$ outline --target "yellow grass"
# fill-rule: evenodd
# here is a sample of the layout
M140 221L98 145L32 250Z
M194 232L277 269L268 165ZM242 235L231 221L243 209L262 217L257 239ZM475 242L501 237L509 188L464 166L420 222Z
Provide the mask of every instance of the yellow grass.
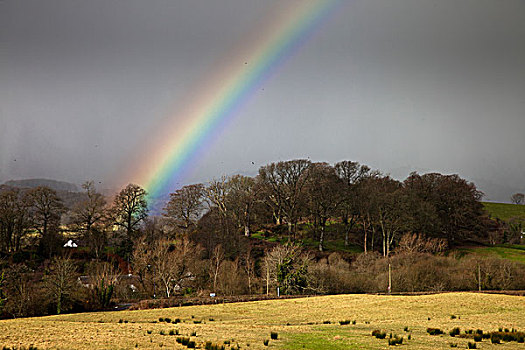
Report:
M400 349L450 349L450 343L457 343L459 348L465 348L470 339L449 337L448 331L454 327L460 327L462 334L465 329L481 329L485 331L494 331L501 327L525 330L525 297L469 293L449 293L436 295L412 296L344 295L205 306L195 306L165 309L78 314L0 321L0 344L11 347L28 346L32 344L40 349L54 348L63 349L128 349L133 348L148 349L171 348L180 349L187 348L175 343L176 336L168 335L169 331L177 329L181 335L188 336L195 330L198 336L192 337L202 349L205 341L221 343L229 339L231 344L245 349L388 349L387 341L374 338L370 333L376 328L404 336L405 342ZM525 345L514 342L493 345L486 339L476 348L489 349L525 349ZM426 327L442 328L446 335L431 336L426 333ZM171 324L158 322L159 317L180 318L183 323ZM269 339L272 331L278 332L279 340L270 340L268 348L262 344L264 339ZM356 325L339 325L340 320L356 320ZM201 320L202 324L194 324L194 320ZM129 323L119 323L120 318ZM410 332L405 332L403 327L408 327ZM409 333L413 339L406 340ZM331 320L331 325L322 323ZM451 314L458 318L452 319Z

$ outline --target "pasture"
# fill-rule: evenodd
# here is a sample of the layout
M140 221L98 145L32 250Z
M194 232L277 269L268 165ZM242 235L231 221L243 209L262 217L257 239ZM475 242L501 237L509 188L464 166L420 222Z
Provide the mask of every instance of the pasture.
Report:
M525 224L525 205L520 205L504 203L483 202L482 204L487 212L491 217L506 221L515 218Z
M87 313L0 321L0 344L6 347L34 346L40 349L133 349L188 348L176 342L178 337L189 337L198 348L206 349L206 342L223 345L227 349L389 349L388 340L390 333L403 337L402 349L449 349L453 346L465 349L469 342L474 342L471 335L465 335L465 330L497 331L500 327L525 331L525 297L471 293L446 293L433 295L413 296L348 295L311 297L299 299L277 300L148 310ZM495 345L488 338L476 343L478 349L524 349L524 344L513 341ZM441 335L429 335L426 328L439 328L445 332ZM374 330L384 331L387 335L385 339L379 339L371 335ZM455 327L459 327L462 337L452 337L447 333ZM271 332L277 332L277 339L271 339Z

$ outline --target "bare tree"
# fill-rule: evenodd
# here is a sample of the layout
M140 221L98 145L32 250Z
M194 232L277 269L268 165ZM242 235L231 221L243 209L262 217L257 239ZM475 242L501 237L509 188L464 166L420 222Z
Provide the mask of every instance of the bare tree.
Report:
M525 194L521 193L516 193L511 196L511 200L513 204L524 204L525 202Z
M267 187L275 202L278 203L286 219L288 226L289 239L295 238L295 231L302 203L304 199L304 188L308 180L311 161L303 159L285 161L271 164L264 166L259 169L259 175L262 181Z
M75 204L71 211L71 222L74 228L82 234L88 243L95 255L98 260L100 253L104 247L107 239L106 234L108 222L108 214L106 208L106 201L103 195L97 192L92 181L88 181L83 184L82 187L85 191L86 199Z
M165 296L169 298L174 292L185 287L187 283L195 277L194 265L197 260L200 253L200 248L196 246L187 237L183 237L174 241L163 239L156 240L152 244L148 244L143 240L137 244L133 254L133 261L134 269L139 272L141 277L150 279L153 284L161 286Z
M319 251L323 251L324 247L324 237L326 224L329 218L335 216L338 208L341 203L343 198L341 194L341 179L335 174L335 169L326 163L312 163L310 170L310 174L306 189L308 200L308 208L314 219L314 226L318 232L319 236Z
M213 278L213 290L216 291L217 287L217 281L220 271L222 264L224 261L224 251L222 247L222 245L218 244L214 249L210 259L210 269L209 269L211 277Z
M30 213L31 201L27 193L23 192L18 189L10 189L0 191L0 249L6 252L17 251L21 248L22 239L26 236L32 224L32 220Z
M113 209L115 224L123 228L126 232L128 239L130 239L141 223L147 217L148 213L146 197L147 193L144 189L137 185L129 184L114 198Z
M268 274L268 284L270 280L280 289L280 293L285 294L293 294L302 292L308 287L307 276L310 260L308 256L303 254L299 245L289 243L284 245L278 245L268 252L264 260L266 269Z
M219 179L212 180L206 189L206 197L210 206L210 207L214 207L219 215L221 223L221 227L225 236L229 236L229 221L231 213L230 214L231 209L228 204L228 200L231 189L229 185L227 177L224 176Z
M360 180L368 176L370 172L370 168L365 165L361 165L357 162L347 161L342 161L335 164L335 170L337 175L342 181L341 195L344 197L339 208L341 217L345 230L345 246L349 246L349 234L358 218L356 185L358 184Z
M44 277L44 282L47 287L49 292L56 302L56 310L58 314L67 309L68 304L71 300L72 295L77 286L76 268L72 260L65 258L54 257L48 272Z
M179 228L185 229L186 230L190 228L195 227L198 219L202 214L204 208L203 204L205 192L204 184L191 184L183 187L170 194L170 199L165 208L163 215L169 219L172 224Z
M41 236L41 245L45 252L51 256L59 247L59 238L58 236L60 223L62 214L66 211L66 209L62 201L54 190L47 187L36 187L28 192L29 197L31 198L32 204L33 217L36 228Z
M259 184L256 179L250 177L239 175L235 175L228 179L228 185L230 189L228 197L228 202L239 226L243 227L244 235L248 237L251 233L250 229L251 221L253 214L252 212L257 201L261 186Z

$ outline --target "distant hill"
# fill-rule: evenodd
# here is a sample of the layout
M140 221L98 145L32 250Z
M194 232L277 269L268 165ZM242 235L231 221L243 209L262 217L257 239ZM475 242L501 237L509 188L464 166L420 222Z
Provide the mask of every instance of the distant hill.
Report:
M59 191L78 192L79 190L78 186L74 184L66 182L47 179L25 179L21 180L12 180L5 182L5 185L12 187L23 188L33 188L41 186L45 186L55 190L55 191Z

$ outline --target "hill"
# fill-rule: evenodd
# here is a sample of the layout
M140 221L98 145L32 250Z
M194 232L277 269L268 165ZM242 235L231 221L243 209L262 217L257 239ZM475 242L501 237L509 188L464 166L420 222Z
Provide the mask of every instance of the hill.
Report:
M466 330L472 329L487 332L515 328L521 331L525 328L525 297L475 293L447 293L434 295L414 296L343 295L216 305L133 311L103 312L0 321L0 343L6 346L28 346L32 344L38 348L77 349L98 349L131 348L150 349L162 347L181 349L187 348L176 343L177 335L191 338L198 348L205 348L206 341L222 345L229 349L388 349L388 339L377 339L371 335L374 330L381 330L388 334L403 336L403 349L449 349L452 345L465 349L468 342L474 342L473 335L464 334ZM507 349L522 349L523 345L514 341L499 345L491 344L490 339L483 339L477 348L489 349L503 347ZM427 334L428 327L440 329L447 333L439 337ZM453 327L459 327L462 337L452 337L447 334ZM277 339L270 339L270 332L277 332ZM340 324L347 319L349 324ZM179 318L181 323L173 324ZM263 344L268 339L268 347Z
M23 180L11 180L4 183L7 186L21 188L33 188L41 186L45 186L50 188L56 191L61 191L78 192L79 190L77 185L68 182L52 180L48 179L25 179Z
M483 202L483 203L485 209L491 217L501 219L499 220L507 221L513 218L517 218L521 220L521 221L525 223L525 205L509 204L505 203Z

